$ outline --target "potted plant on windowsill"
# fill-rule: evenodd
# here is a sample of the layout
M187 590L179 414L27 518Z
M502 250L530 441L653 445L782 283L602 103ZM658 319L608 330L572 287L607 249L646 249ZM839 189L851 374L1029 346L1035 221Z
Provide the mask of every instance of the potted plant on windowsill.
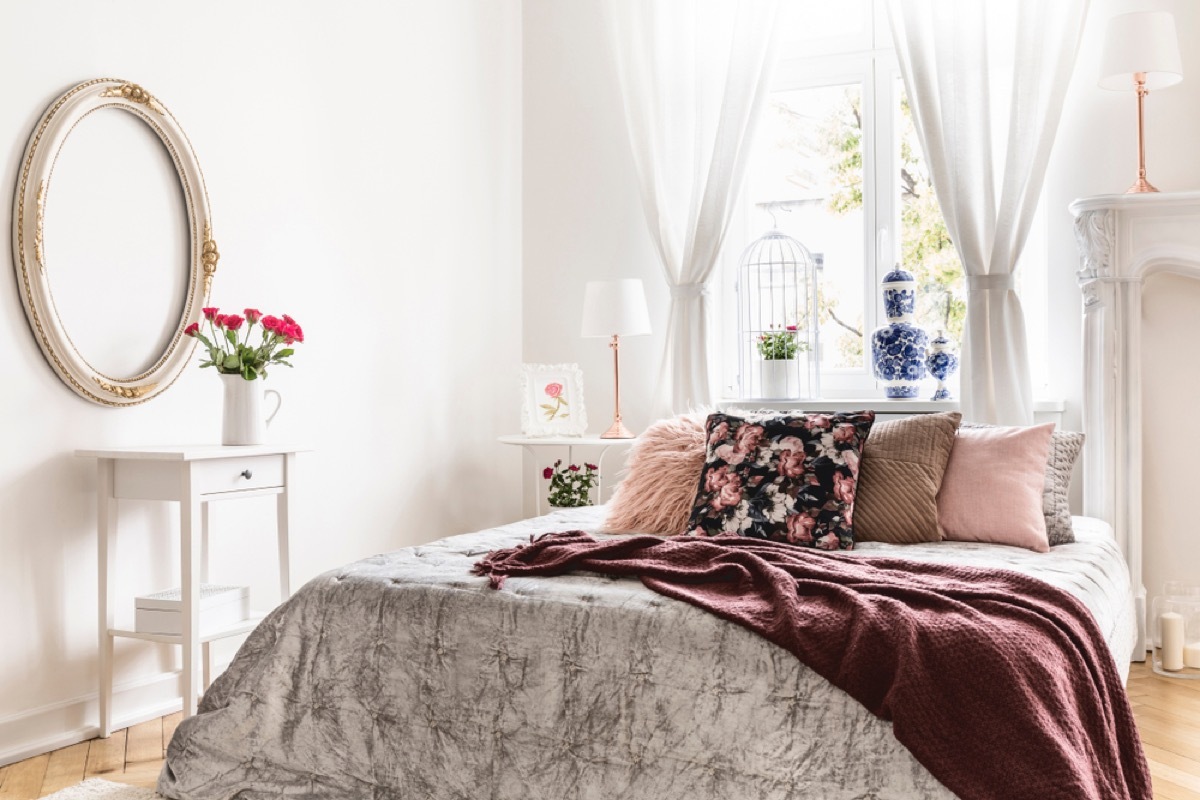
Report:
M761 370L761 392L764 399L781 399L791 397L797 393L795 389L798 379L796 358L799 353L808 349L807 343L800 341L796 324L777 329L774 327L758 336L756 347L762 359Z

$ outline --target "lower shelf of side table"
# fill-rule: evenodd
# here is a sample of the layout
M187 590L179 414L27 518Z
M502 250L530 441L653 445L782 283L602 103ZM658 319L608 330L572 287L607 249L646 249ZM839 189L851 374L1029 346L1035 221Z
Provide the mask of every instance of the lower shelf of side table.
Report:
M244 634L250 632L257 626L267 614L255 612L248 618L235 624L222 627L202 632L199 638L202 643ZM109 635L114 637L129 638L168 644L182 644L183 636L176 634L143 633L132 630L111 628L107 631Z

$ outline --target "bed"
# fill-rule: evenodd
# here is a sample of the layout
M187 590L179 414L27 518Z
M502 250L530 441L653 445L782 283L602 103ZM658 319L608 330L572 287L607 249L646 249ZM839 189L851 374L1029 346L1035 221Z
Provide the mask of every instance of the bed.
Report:
M512 577L498 593L470 569L483 554L548 531L599 528L603 508L567 511L377 556L317 577L264 621L205 695L198 715L183 721L170 745L158 791L178 800L277 797L288 793L307 797L600 799L751 798L897 799L954 797L893 738L891 728L787 653L747 630L648 590L638 580L574 574L549 579ZM1128 568L1105 522L1075 517L1077 542L1039 554L1013 547L951 542L904 546L864 543L855 552L1012 569L1041 579L1078 597L1095 616L1123 680L1137 636Z

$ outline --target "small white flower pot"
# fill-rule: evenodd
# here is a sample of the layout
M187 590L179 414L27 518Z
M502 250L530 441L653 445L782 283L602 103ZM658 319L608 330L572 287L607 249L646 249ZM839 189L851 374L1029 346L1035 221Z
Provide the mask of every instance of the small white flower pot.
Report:
M220 374L224 389L222 445L248 445L265 444L268 425L278 412L281 405L281 397L276 390L263 390L261 380L246 380L239 375L231 374ZM263 399L265 394L275 394L276 406L269 416L263 417Z
M796 373L796 361L792 359L761 360L761 394L764 399L786 399L795 395Z

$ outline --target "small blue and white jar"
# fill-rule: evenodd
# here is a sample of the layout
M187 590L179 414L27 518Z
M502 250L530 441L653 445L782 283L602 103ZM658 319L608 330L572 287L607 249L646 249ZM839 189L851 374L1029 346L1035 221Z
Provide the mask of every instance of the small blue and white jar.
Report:
M937 388L931 399L935 401L948 400L954 399L947 388L946 382L950 376L957 372L959 365L959 356L952 351L952 342L939 331L938 336L934 338L930 346L926 364L929 373L938 381Z
M875 377L885 386L885 396L890 399L909 399L918 397L920 384L926 373L926 356L928 337L925 331L915 324L916 282L913 275L898 266L884 277L882 287L885 313L890 323L873 331L871 343Z

